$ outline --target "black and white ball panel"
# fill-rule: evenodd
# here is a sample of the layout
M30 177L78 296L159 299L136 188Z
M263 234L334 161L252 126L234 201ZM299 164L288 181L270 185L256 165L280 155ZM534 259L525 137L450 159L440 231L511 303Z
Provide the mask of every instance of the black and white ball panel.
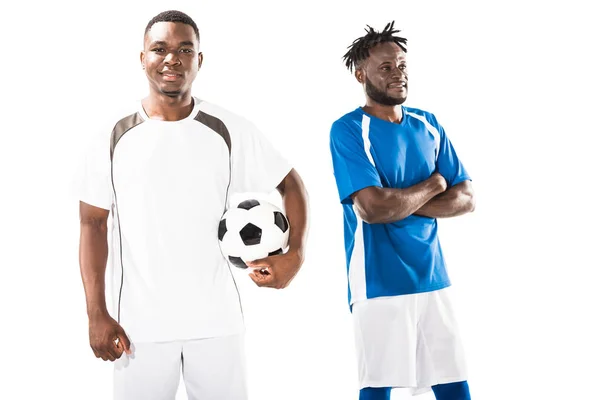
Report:
M241 202L237 207L229 209L222 218L219 225L218 233L221 249L226 258L234 265L241 268L247 268L244 260L248 261L282 253L287 246L289 235L289 222L280 209L270 203L251 199Z

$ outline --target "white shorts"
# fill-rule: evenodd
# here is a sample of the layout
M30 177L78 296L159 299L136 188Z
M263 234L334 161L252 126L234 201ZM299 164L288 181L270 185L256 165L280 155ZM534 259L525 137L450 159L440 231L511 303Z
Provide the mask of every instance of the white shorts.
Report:
M247 400L246 368L244 350L244 335L213 338L156 343L132 343L132 355L123 354L121 358L115 361L114 380L114 400L132 400L136 399L153 400L174 400L176 395L180 380L180 370L182 374L189 400Z
M356 302L353 306L353 316L358 363L360 388L371 387L398 387L411 388L413 395L425 393L434 385L462 381L467 379L467 374L464 353L448 295L448 288L440 290L417 294L375 298Z

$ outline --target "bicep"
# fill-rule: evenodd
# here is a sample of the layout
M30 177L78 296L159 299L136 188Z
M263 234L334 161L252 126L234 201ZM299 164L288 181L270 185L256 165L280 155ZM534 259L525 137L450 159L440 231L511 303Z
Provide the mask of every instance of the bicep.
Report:
M110 210L94 206L90 204L80 201L79 203L80 221L81 225L90 225L96 227L104 228L106 226L110 212Z
M353 200L351 196L363 189L370 187L383 187L378 171L368 153L371 149L366 148L363 139L355 132L342 123L335 123L331 130L330 141L330 149L332 157L333 166L333 170L338 190L339 198L342 203L347 203Z
M459 193L471 196L475 195L474 194L472 183L470 180L465 180L459 183L458 183L450 188L449 190L453 190Z
M293 167L290 171L277 186L276 188L282 197L287 192L295 188L300 188L304 186L301 178L297 171Z

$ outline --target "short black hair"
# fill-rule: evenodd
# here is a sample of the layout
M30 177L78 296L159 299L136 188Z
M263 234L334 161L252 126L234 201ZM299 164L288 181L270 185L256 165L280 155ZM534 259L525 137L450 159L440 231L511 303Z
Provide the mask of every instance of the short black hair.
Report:
M144 35L146 35L154 24L160 22L176 22L185 24L190 25L193 29L199 42L200 38L199 31L197 26L193 19L186 14L180 11L174 10L169 10L160 13L151 19L148 23L145 30Z
M407 52L406 43L407 45L407 39L402 37L394 36L395 32L399 34L400 30L394 30L394 21L386 25L383 31L378 32L368 25L367 24L368 29L364 28L367 34L362 37L355 39L353 43L347 48L349 49L343 57L346 67L351 71L357 68L360 62L368 58L370 54L369 50L378 44L386 42L392 42L396 44L405 52Z

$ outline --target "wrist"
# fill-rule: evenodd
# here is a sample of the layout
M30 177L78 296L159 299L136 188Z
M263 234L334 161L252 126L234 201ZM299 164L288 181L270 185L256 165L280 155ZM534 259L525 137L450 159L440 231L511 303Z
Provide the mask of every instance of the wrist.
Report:
M102 319L106 318L110 316L106 308L107 307L89 307L87 312L89 321L92 322L96 320Z
M298 262L299 266L300 265L304 262L304 248L301 246L290 246L287 252L286 253L296 258Z

